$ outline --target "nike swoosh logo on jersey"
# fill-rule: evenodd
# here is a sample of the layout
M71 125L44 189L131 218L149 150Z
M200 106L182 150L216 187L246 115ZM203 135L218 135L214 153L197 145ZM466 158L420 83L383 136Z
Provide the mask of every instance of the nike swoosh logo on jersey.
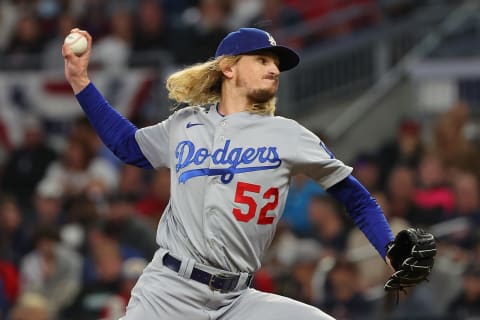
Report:
M205 124L201 123L193 123L189 122L186 124L186 128L190 128L194 126L203 125Z

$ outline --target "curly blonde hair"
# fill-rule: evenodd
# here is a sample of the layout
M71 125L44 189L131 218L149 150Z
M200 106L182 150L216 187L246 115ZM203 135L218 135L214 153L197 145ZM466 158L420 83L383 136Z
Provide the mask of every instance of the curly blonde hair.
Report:
M221 85L223 80L222 67L232 66L237 63L241 56L222 56L215 59L188 67L182 70L176 72L169 76L166 83L166 87L169 93L169 98L179 103L185 103L189 105L202 105L216 103L220 101L221 93ZM276 98L274 97L267 102L253 105L247 109L250 113L269 115L273 115L275 110Z

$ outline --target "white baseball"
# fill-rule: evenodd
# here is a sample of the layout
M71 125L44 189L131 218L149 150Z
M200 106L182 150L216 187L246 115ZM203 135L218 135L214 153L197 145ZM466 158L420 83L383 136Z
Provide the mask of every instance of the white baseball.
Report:
M88 43L86 37L79 33L75 32L71 33L65 38L64 43L68 45L74 54L78 56L82 55L87 49Z

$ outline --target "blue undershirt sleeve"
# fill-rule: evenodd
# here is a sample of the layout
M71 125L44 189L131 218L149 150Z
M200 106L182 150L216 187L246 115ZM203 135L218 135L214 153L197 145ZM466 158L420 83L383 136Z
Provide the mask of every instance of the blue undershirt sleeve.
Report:
M365 235L381 256L385 259L386 253L386 245L393 239L393 235L384 215L382 210L376 201L359 181L351 175L328 189L327 192L344 205L348 213L355 223Z
M135 133L137 129L133 124L114 109L113 108L91 82L82 90L76 96L78 101L90 122L103 142L119 159L128 164L134 165L138 167L152 169L152 166L143 154L135 138Z

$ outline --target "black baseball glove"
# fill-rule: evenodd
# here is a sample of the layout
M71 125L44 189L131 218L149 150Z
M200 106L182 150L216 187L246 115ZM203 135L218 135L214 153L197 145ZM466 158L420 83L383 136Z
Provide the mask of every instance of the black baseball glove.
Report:
M384 285L385 291L404 291L404 288L415 286L428 278L434 264L434 258L437 250L435 240L433 235L421 229L415 228L409 228L399 232L393 241L387 245L387 255L395 271L390 277Z

